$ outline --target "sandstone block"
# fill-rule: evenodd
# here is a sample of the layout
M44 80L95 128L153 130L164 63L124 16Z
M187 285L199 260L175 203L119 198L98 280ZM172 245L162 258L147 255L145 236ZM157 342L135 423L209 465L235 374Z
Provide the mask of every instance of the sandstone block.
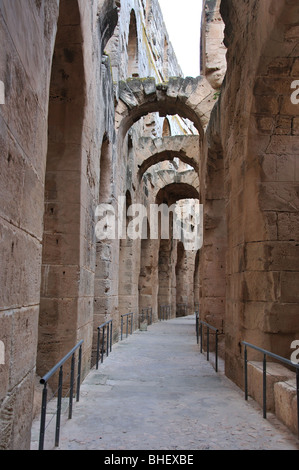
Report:
M297 404L296 379L290 379L285 382L278 382L274 384L274 390L275 412L277 416L293 433L298 434Z
M283 381L287 380L293 377L293 372L285 368L283 365L269 362L267 362L266 370L267 372L267 392L266 397L267 411L275 411L275 406L274 383ZM263 406L263 366L262 362L255 362L248 363L248 392L250 396L262 406Z

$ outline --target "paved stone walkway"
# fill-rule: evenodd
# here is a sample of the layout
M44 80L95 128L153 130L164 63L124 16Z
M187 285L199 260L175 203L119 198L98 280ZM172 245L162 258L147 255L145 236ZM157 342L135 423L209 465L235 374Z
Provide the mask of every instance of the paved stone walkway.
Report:
M75 404L72 420L64 421L61 431L60 450L261 450L299 450L298 441L273 415L269 414L267 420L263 419L261 409L253 400L245 401L243 392L224 376L223 372L216 373L211 362L207 362L205 355L200 354L195 335L195 318L192 316L156 323L150 326L146 332L138 331L113 347L113 351L96 370L92 370L82 385L80 402Z

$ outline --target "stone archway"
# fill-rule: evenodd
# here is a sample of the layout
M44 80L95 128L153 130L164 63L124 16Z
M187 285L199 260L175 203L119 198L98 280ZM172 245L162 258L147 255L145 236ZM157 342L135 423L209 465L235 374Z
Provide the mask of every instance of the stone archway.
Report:
M214 96L214 91L207 80L203 77L191 78L192 77L183 78L175 77L170 79L167 83L157 85L154 78L138 79L130 79L119 83L119 98L115 114L115 127L119 135L119 145L126 134L129 128L143 116L149 113L155 112L159 112L160 116L175 115L177 114L192 121L202 137L208 124L211 111L215 103Z
M199 171L200 147L199 136L185 135L178 135L178 136L158 138L159 139L143 138L139 139L138 146L136 150L137 158L137 162L139 167L138 174L140 180L144 173L152 166L160 162L168 160L172 160L177 157L183 162L191 166L198 175Z
M39 336L37 360L37 371L41 375L49 370L76 344L77 338L80 277L80 256L81 230L80 225L81 211L80 198L82 143L81 144L85 103L85 80L83 56L83 41L78 3L74 1L70 12L69 2L62 0L60 6L58 25L52 68L49 104L48 135L48 146L45 189L45 202L41 290L39 324ZM65 35L66 27L71 34Z
M158 301L157 299L158 308L162 305L171 305L171 315L176 317L178 295L177 297L177 275L183 263L187 263L189 267L190 281L190 286L186 289L180 291L181 298L186 301L188 308L188 312L193 311L194 298L193 289L193 281L195 261L197 251L187 250L184 244L182 259L182 264L178 266L178 245L181 245L181 241L174 236L173 212L169 209L169 237L163 238L161 231L159 234L159 239L155 249L158 249L158 265L157 269L152 269L156 276L152 283L158 282ZM156 195L156 202L163 211L162 205L167 206L170 208L181 200L189 200L199 199L199 194L196 188L186 183L170 183L159 190ZM186 279L184 272L186 273L186 265L181 271L182 278Z

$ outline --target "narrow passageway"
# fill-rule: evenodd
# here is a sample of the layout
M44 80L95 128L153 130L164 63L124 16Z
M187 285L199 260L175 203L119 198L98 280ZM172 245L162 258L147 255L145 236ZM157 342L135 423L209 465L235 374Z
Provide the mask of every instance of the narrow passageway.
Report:
M96 370L92 370L82 385L80 402L76 403L72 420L64 422L61 431L60 450L240 450L270 449L268 450L298 449L296 438L270 414L267 420L263 419L261 410L252 400L246 402L242 391L226 378L221 370L217 374L213 367L213 361L207 362L205 355L200 353L195 334L195 315L156 323L150 326L147 331L138 331L113 347L113 351Z

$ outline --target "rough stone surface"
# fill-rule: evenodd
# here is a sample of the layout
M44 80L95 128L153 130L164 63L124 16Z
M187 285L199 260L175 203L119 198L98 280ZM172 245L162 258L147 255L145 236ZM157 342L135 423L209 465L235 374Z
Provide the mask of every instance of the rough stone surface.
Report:
M188 304L189 313L197 309L201 318L220 330L219 351L225 363L225 374L241 388L243 383L243 341L247 340L288 359L292 353L291 342L299 337L298 306L298 256L299 106L291 101L293 82L299 79L298 0L241 1L237 0L205 0L202 21L202 76L184 78L170 42L157 0L13 0L2 0L0 5L0 78L5 94L4 104L0 104L0 258L0 342L5 361L0 360L0 446L5 449L28 448L30 425L34 408L33 390L36 374L42 376L80 340L84 339L83 378L88 374L95 361L98 327L109 319L114 323L113 341L118 342L122 313L135 312L133 330L138 330L141 310L152 306L154 321L160 317L162 305L172 319L183 311L177 304ZM170 205L186 199L198 199L204 208L202 248L196 253L183 253L171 229L169 239L128 239L126 229L151 229L150 223L125 212L122 204L143 204L147 210L155 203ZM98 204L107 204L117 223L117 236L98 239L100 221L106 230L109 226L97 212ZM291 403L294 399L276 383L277 412L294 429L288 410L280 405L284 401ZM258 397L260 388L257 384L251 395Z

